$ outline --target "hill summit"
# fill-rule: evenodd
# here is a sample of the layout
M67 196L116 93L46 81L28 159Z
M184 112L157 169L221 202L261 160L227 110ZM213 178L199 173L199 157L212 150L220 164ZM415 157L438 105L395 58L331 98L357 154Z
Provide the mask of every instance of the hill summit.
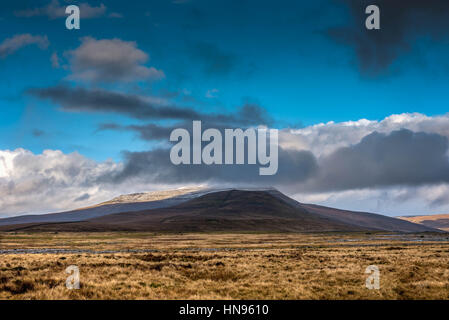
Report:
M134 194L119 197L92 207L67 212L44 215L30 215L0 220L0 230L59 231L140 231L163 232L342 232L365 231L426 232L440 231L430 227L398 219L372 213L356 212L297 202L273 188L259 189L215 189L196 188L179 191L168 191L155 194Z

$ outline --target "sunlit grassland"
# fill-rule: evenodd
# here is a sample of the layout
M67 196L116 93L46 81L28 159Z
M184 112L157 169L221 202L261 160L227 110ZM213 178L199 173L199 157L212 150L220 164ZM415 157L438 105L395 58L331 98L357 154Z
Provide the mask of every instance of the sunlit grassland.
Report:
M5 233L0 235L0 276L0 299L7 299L449 299L449 240L447 235L403 235L354 233L350 234L330 233L324 234L193 234L110 233ZM365 268L371 264L380 268L380 290L370 290L365 287ZM80 290L68 290L64 282L68 276L64 270L70 265L77 265L80 271L81 285ZM63 249L68 251L61 253L28 253L13 254L13 249Z

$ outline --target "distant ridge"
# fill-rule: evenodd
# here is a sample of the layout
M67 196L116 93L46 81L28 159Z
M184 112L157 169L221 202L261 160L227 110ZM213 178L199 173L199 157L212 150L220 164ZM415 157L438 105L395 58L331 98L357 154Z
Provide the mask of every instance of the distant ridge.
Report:
M123 195L99 204L74 210L63 212L39 215L23 215L15 217L0 219L0 226L20 224L31 223L45 223L66 222L83 221L97 217L110 214L117 213L167 207L177 204L208 192L206 188L197 187L195 188L184 188L166 191L161 191Z
M411 222L423 225L429 227L438 229L449 232L449 214L438 214L436 215L424 215L406 216L398 217L398 218Z
M24 222L15 222L0 220L0 230L7 231L19 230L40 231L138 231L165 232L239 232L243 231L266 232L334 232L374 231L417 232L438 232L439 230L399 219L368 213L347 211L309 204L302 204L290 198L273 188L259 189L200 189L180 194L175 192L173 197L150 201L130 202L126 201L136 201L136 197L148 201L148 195L139 194L120 197L95 207L67 213L45 215L40 221ZM81 220L67 220L76 218ZM133 210L124 211L128 208ZM67 219L62 221L56 219Z

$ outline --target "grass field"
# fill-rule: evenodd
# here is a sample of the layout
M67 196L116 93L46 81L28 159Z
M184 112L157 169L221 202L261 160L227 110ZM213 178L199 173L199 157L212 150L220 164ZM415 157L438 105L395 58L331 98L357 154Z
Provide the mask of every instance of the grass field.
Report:
M144 233L2 233L0 237L0 299L449 299L449 236L444 234L404 235L372 233L340 234L189 234L167 235ZM380 270L380 290L370 290L365 287L365 268L370 265L376 265ZM70 265L77 265L80 271L81 288L77 290L67 290L65 283L67 276L65 269Z

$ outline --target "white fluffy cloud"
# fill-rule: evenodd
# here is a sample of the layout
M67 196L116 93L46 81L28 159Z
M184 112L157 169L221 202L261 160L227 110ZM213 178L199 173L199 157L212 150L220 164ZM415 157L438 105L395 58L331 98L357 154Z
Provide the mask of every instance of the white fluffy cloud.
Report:
M138 48L136 42L129 42L118 39L104 39L98 40L91 37L84 37L80 46L76 49L66 53L69 57L72 74L68 77L74 80L107 82L114 82L118 81L129 82L141 80L157 80L165 77L164 72L153 67L148 67L144 65L149 59L148 54Z
M70 210L95 204L109 200L119 195L138 192L180 187L181 185L168 186L160 184L156 185L142 179L130 179L121 183L112 184L106 181L106 177L122 170L123 164L112 161L98 162L87 158L77 153L65 154L58 150L45 150L40 155L24 149L15 150L0 150L0 218L25 214L37 214Z
M101 176L120 169L120 165L111 161L100 163L88 159L77 153L65 154L60 151L46 150L41 154L35 154L22 148L11 151L7 150L0 151L0 208L0 216L13 215L19 213L39 213L76 207L88 203L88 201L80 202L75 205L74 200L85 194L89 195L90 200L101 200L111 195L111 190L106 188L96 181Z
M280 131L280 144L285 148L300 150L310 150L318 157L322 155L326 155L340 148L355 144L361 141L362 138L375 131L387 134L395 130L406 129L416 132L436 133L449 138L449 114L431 117L418 113L405 113L390 116L380 121L374 121L365 119L336 123L334 122L322 123L300 129L291 129Z

